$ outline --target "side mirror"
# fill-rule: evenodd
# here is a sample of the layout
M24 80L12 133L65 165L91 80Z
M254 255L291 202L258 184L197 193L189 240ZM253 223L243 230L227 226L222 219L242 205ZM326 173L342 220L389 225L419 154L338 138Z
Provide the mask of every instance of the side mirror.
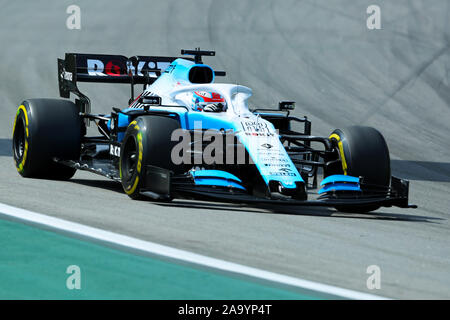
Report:
M295 108L295 102L293 101L282 101L280 102L279 103L279 110L282 111L287 111L294 110Z
M143 104L144 106L144 110L147 111L148 111L150 106L160 106L162 102L162 101L161 97L157 96L147 96L139 98L138 102Z

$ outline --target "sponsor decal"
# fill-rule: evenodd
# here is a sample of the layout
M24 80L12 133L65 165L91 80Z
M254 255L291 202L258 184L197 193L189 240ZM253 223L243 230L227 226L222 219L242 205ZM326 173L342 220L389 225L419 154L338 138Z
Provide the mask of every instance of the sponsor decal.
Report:
M264 163L264 166L269 167L288 168L289 168L292 166L288 163ZM280 170L282 170L281 168ZM289 170L291 170L290 168Z
M292 172L270 172L269 175L274 176L296 176L296 174Z
M176 67L176 65L172 64L170 64L165 70L164 72L167 73L172 73L173 71Z
M115 146L111 144L110 147L110 154L113 156L120 157L120 146Z
M86 59L86 63L88 75L93 76L123 76L127 75L131 73L140 76L144 76L143 71L146 70L159 70L162 72L167 69L171 62L159 61L153 61L149 60L139 61L136 68L130 61L126 61L126 66L123 61L117 60L113 60L103 61L99 59ZM159 76L154 72L149 72L149 77L156 78Z
M65 80L72 81L73 79L73 73L65 71L64 70L61 74L61 77Z
M253 121L249 120L247 121L241 121L241 125L242 127L244 132L253 133L270 133L270 130L266 122L261 121Z
M272 137L275 135L272 133L265 133L249 132L245 132L245 135L250 136L261 136Z
M105 67L105 73L111 76L120 76L121 74L120 62L118 61L108 61Z
M104 69L104 64L101 60L95 59L87 59L87 66L88 74L91 76L105 76L107 75L103 73Z
M265 158L261 158L259 159L260 161L265 163L269 163L270 166L270 163L289 163L289 160L285 158L269 157L271 158L266 157Z

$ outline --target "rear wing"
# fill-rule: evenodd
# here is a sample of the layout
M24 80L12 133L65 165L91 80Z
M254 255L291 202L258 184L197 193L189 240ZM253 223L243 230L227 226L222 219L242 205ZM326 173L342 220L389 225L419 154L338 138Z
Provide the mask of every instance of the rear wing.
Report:
M156 80L177 57L145 56L134 56L129 58L121 55L91 54L77 53L65 53L65 59L58 59L58 73L59 93L62 98L70 98L71 92L80 98L74 101L79 107L81 113L90 114L91 110L90 102L89 98L79 91L76 83L80 82L119 83L131 84L131 96L129 103L134 100L134 84L150 85ZM201 63L201 56L215 56L215 51L201 51L199 47L194 50L181 50L181 55L193 55L195 58L183 58L197 63ZM223 71L215 71L215 76L224 76L227 74ZM90 121L85 119L88 126Z
M78 95L79 91L77 87L77 82L125 83L126 84L152 84L161 74L177 57L136 56L129 58L119 55L90 54L72 53L66 53L65 59L58 59L58 70L59 92L61 97L65 98L69 98L71 92Z
M79 91L77 87L77 82L125 83L131 85L133 89L133 84L141 84L148 85L153 83L177 57L145 56L134 56L129 58L121 55L91 54L77 53L65 53L65 59L58 59L58 70L59 92L61 97L66 98L70 98L70 91L79 96L83 96ZM194 58L182 57L197 63L202 63L201 56L215 56L215 51L201 51L199 47L194 50L181 50L181 55L193 55ZM224 76L227 74L223 71L215 71L215 76Z

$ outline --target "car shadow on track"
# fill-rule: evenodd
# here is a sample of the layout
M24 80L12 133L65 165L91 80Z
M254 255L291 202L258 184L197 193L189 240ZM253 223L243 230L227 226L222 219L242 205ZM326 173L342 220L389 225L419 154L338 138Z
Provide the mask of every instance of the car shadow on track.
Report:
M428 216L416 215L402 213L398 214L396 213L380 212L376 211L367 213L346 213L340 212L334 209L326 208L310 207L292 208L281 208L270 208L272 214L288 214L301 215L316 216L336 218L358 219L379 220L399 221L414 222L437 223L446 219Z
M287 215L310 216L336 218L361 219L398 221L436 223L445 219L427 216L405 214L401 214L381 212L374 211L376 212L362 214L348 213L342 213L330 208L305 207L283 207L266 205L262 206L242 206L238 204L220 203L214 203L189 200L177 200L167 203L154 203L161 206L177 208L204 209L218 211L238 211L267 214Z
M214 203L198 200L189 200L177 199L170 202L151 202L154 204L165 207L179 208L194 209L203 209L215 211L224 211L243 212L266 213L266 211L262 208L243 206L239 204L221 203Z
M117 192L123 194L124 192L122 187L121 184L116 181L112 180L97 180L85 179L73 178L68 181L78 184L86 186L98 188Z
M12 143L11 139L0 138L0 156L12 156Z
M450 182L450 163L446 162L415 161L403 160L391 160L391 170L394 175L405 179L412 180L430 181L439 182Z

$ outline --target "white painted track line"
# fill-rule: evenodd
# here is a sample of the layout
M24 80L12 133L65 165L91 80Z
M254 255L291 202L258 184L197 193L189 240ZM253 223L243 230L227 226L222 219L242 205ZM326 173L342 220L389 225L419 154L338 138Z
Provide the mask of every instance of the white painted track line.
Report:
M290 286L314 291L343 298L362 300L378 300L387 298L379 296L355 291L284 275L213 258L198 254L123 235L49 216L23 209L0 203L0 217L11 218L33 224L87 238L156 255L181 261L208 267L210 268L242 275Z

